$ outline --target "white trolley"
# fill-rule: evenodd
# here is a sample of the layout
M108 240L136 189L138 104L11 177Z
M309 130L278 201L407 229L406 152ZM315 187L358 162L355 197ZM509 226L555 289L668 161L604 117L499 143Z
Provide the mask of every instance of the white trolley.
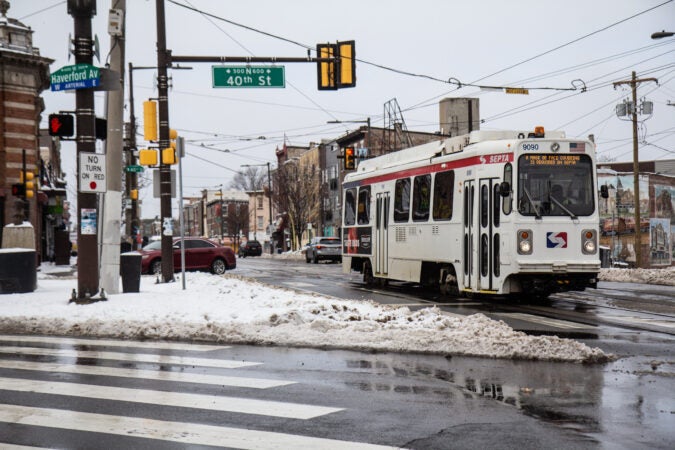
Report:
M343 241L343 273L361 272L367 285L395 280L440 287L441 292L471 296L478 294L498 295L519 294L534 298L546 298L550 293L596 286L600 263L598 251L599 218L597 204L595 145L590 141L566 138L562 131L547 132L538 126L534 132L512 131L478 131L360 161L356 170L345 177L343 185L342 227Z

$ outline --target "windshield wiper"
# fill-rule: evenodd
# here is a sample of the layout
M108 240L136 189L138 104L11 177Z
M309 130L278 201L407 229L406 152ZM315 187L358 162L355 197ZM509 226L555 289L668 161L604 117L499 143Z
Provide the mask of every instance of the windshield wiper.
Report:
M559 201L553 196L549 194L549 199L562 210L569 215L572 219L573 220L577 220L578 218L576 215L567 208Z
M537 207L532 199L530 194L527 188L522 187L525 194L525 196L533 210L537 219L541 219L541 215Z

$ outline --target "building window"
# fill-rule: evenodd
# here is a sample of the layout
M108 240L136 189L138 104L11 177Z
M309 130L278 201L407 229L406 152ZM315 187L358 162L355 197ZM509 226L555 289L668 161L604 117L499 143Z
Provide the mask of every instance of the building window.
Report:
M263 204L264 204L262 195L256 198L257 202L257 209L261 210L262 208L263 210Z
M257 216L257 228L259 229L263 229L264 227L264 217L262 216Z

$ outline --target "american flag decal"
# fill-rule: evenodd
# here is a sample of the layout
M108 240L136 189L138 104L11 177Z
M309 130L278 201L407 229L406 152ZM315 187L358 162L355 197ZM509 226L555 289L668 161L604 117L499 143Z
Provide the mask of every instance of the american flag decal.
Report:
M585 151L585 143L570 143L570 152L584 153Z

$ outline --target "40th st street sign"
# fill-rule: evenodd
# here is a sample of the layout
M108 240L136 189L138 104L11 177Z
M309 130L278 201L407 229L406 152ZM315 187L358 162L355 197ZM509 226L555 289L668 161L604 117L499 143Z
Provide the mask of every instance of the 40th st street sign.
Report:
M285 88L285 70L284 66L212 66L213 88Z
M56 91L80 89L98 87L100 83L100 69L94 66L87 64L75 64L77 65L65 66L50 75L51 91Z

